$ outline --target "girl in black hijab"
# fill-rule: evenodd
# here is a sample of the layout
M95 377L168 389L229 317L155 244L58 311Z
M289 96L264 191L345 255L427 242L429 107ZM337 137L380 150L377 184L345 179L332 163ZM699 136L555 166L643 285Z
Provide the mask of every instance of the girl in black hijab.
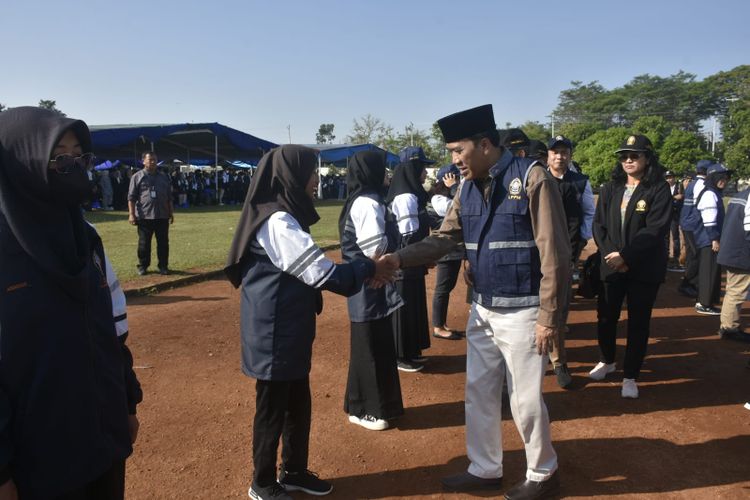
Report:
M403 414L403 406L394 348L391 313L403 304L392 283L377 289L364 287L348 299L351 333L350 359L344 409L349 415L349 421L371 430L383 430L389 427L388 420ZM350 159L347 174L348 196L339 219L339 230L343 260L349 262L361 258L376 258L394 249L398 233L394 223L386 220L386 208L381 193L385 178L385 153L381 151L366 151L357 153Z
M311 410L309 375L317 314L322 311L321 289L348 296L358 292L367 278L387 278L389 274L371 260L364 258L338 265L329 260L311 238L308 228L320 219L312 203L318 181L316 151L303 146L285 145L272 150L261 159L252 180L230 251L225 271L233 286L241 288L241 331L243 372L256 380L256 411L253 430L254 475L249 495L255 499L290 498L284 490L299 490L319 496L332 492L332 484L319 479L307 469ZM277 483L276 464L278 444L283 435L281 474Z
M0 113L0 291L0 330L2 334L0 352L0 492L9 493L16 489L20 499L48 498L123 499L125 459L130 455L139 425L134 413L142 395L132 367L132 357L124 342L127 335L117 337L102 245L99 235L82 218L81 205L92 192L86 171L93 165L90 135L85 122L66 118L54 112L31 107L19 107Z
M397 291L404 301L404 306L392 314L394 335L398 361L398 369L407 372L416 372L423 369L423 363L427 359L422 357L421 350L430 347L425 282L426 269L423 265L402 270L402 278L396 281ZM429 218L425 209L429 196L422 186L426 176L425 163L418 159L402 162L395 169L386 200L390 212L398 227L399 236L396 248L402 248L425 238L429 233Z

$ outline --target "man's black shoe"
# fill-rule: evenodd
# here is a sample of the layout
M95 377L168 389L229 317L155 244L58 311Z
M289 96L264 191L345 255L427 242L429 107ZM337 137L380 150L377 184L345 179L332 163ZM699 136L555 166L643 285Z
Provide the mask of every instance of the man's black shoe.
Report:
M458 474L442 478L441 482L445 490L455 492L462 492L486 490L498 490L502 485L502 477L486 479L475 476L466 471Z
M288 491L302 491L308 494L319 496L326 495L333 490L333 486L328 482L320 479L317 474L308 470L300 472L289 472L282 469L279 480L279 483Z
M571 385L572 381L572 377L566 364L562 364L554 367L554 373L555 373L558 385L562 388L567 388Z
M557 494L560 486L557 471L547 481L538 481L526 480L518 484L505 493L504 497L508 500L531 500L547 498Z
M690 298L697 298L698 296L698 290L694 287L690 285L683 285L685 284L678 286L678 292L683 295Z
M141 266L137 267L137 272L139 276L143 276L147 273L146 268L140 267Z
M169 269L167 268L159 268L159 274L162 275L168 275L169 273Z
M721 339L738 341L750 343L750 335L738 328L731 328L733 329L725 328L720 328L719 333Z
M248 492L248 496L254 500L292 500L292 498L286 491L282 485L277 482L275 482L271 485L267 487L260 487L254 481Z

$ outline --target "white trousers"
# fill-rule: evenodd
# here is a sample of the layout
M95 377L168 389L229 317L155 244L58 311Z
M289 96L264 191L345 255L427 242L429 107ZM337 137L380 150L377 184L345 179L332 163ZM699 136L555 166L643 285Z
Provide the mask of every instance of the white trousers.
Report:
M501 411L503 382L506 376L512 416L524 443L527 463L527 479L534 481L545 481L557 470L557 456L552 446L548 413L542 394L542 382L548 360L546 355L538 355L535 344L535 326L539 307L510 308L486 308L473 302L466 331L467 344L467 375L465 397L466 433L467 454L471 463L467 471L475 476L483 478L502 478L502 418Z

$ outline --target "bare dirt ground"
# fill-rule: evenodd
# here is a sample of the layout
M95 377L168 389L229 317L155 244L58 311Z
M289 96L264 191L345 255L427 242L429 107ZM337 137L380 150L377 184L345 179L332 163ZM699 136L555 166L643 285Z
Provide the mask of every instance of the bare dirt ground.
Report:
M550 370L543 385L552 423L553 441L559 456L563 498L750 498L750 412L741 406L750 399L750 369L746 369L750 345L718 339L718 318L695 315L692 301L674 292L680 275L670 272L655 309L648 355L640 381L641 399L625 400L620 397L621 370L601 382L588 381L587 372L597 360L595 301L576 298L571 309L567 350L575 387L570 392L559 389ZM239 294L225 281L210 281L129 301L130 344L145 397L138 410L142 429L132 457L128 460L127 495L129 499L201 499L246 498L251 476L251 424L254 413L254 381L241 374L239 346ZM310 468L334 483L331 499L392 498L469 498L441 491L440 477L465 470L463 385L466 341L434 340L424 372L400 375L406 412L393 429L375 433L349 423L341 407L348 365L349 330L345 299L325 292L325 309L318 322L311 380L313 403ZM524 477L525 465L523 446L507 409L503 420L505 485L500 492L476 496L496 497ZM448 326L463 329L468 313L463 282L452 293ZM428 291L434 284L434 270L428 277ZM315 498L295 492L294 498Z

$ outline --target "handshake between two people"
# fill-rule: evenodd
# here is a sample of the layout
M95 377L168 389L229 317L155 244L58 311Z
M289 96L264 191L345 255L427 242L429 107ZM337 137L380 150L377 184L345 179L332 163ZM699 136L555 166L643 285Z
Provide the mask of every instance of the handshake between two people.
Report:
M373 277L369 278L366 282L370 288L380 288L395 281L400 276L400 267L401 263L400 258L396 253L389 253L372 259L375 264L375 273Z

